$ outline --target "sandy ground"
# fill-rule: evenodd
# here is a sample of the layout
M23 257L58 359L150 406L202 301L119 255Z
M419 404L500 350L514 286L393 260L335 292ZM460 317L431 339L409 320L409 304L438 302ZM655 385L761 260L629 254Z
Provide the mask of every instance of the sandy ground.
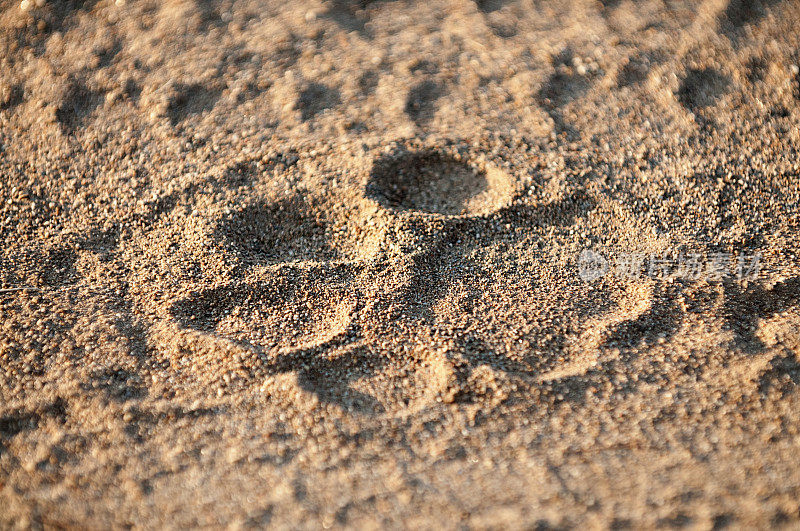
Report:
M356 1L144 0L0 1L0 527L457 527L732 527L800 526L800 3L787 0L500 0ZM679 268L692 255L702 269Z

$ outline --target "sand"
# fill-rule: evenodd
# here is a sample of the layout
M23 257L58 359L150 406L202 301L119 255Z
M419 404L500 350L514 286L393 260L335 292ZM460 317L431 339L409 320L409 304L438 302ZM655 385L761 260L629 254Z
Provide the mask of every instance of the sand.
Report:
M321 1L179 0L5 0L0 3L0 512L0 527L262 527L569 528L799 526L800 518L800 3L789 0L540 0Z

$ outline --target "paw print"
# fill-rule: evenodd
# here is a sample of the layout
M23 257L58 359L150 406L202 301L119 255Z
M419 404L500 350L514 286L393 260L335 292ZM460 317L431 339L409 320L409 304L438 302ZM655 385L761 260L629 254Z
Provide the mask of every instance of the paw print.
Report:
M468 150L448 147L424 150L401 148L378 157L364 183L360 203L348 210L348 225L342 226L342 216L332 220L330 199L303 192L276 201L254 202L219 220L214 236L239 263L240 278L223 285L196 292L172 305L171 312L179 328L235 344L259 358L266 374L296 373L298 386L325 402L332 402L375 413L383 411L381 403L357 384L372 377L395 359L392 353L414 349L416 343L429 346L443 317L472 312L490 274L471 255L473 250L489 245L508 220L559 223L579 214L583 198L571 196L557 203L536 207L520 205L518 184L508 173L471 155ZM473 332L456 330L455 335L441 343L446 375L439 393L458 402L497 393L496 379L506 372L529 370L522 364L499 355ZM363 204L382 222L370 225Z

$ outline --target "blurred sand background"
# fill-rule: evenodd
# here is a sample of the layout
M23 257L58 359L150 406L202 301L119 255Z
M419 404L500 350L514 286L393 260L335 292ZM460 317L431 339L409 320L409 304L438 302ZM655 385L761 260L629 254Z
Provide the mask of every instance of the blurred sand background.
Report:
M0 527L490 527L797 527L800 519L800 3L789 0L447 0L411 1L17 0L0 2L0 497ZM579 256L587 248L612 260L627 253L661 256L760 253L760 274L754 279L608 274L588 283L580 277Z

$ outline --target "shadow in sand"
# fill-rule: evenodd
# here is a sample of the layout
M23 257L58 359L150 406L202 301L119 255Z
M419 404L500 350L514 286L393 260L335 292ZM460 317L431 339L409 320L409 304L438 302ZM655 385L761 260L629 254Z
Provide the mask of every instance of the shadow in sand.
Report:
M727 36L736 45L742 36L742 29L747 26L757 23L766 16L770 8L774 7L781 3L781 0L729 0L726 7L719 17L718 22L723 34Z
M734 332L736 346L747 352L756 353L763 351L765 347L763 343L756 335L758 320L769 318L789 308L800 304L800 275L776 284L772 289L768 290L757 284L752 284L745 289L735 282L728 282L724 285L725 301L724 307L727 327Z

